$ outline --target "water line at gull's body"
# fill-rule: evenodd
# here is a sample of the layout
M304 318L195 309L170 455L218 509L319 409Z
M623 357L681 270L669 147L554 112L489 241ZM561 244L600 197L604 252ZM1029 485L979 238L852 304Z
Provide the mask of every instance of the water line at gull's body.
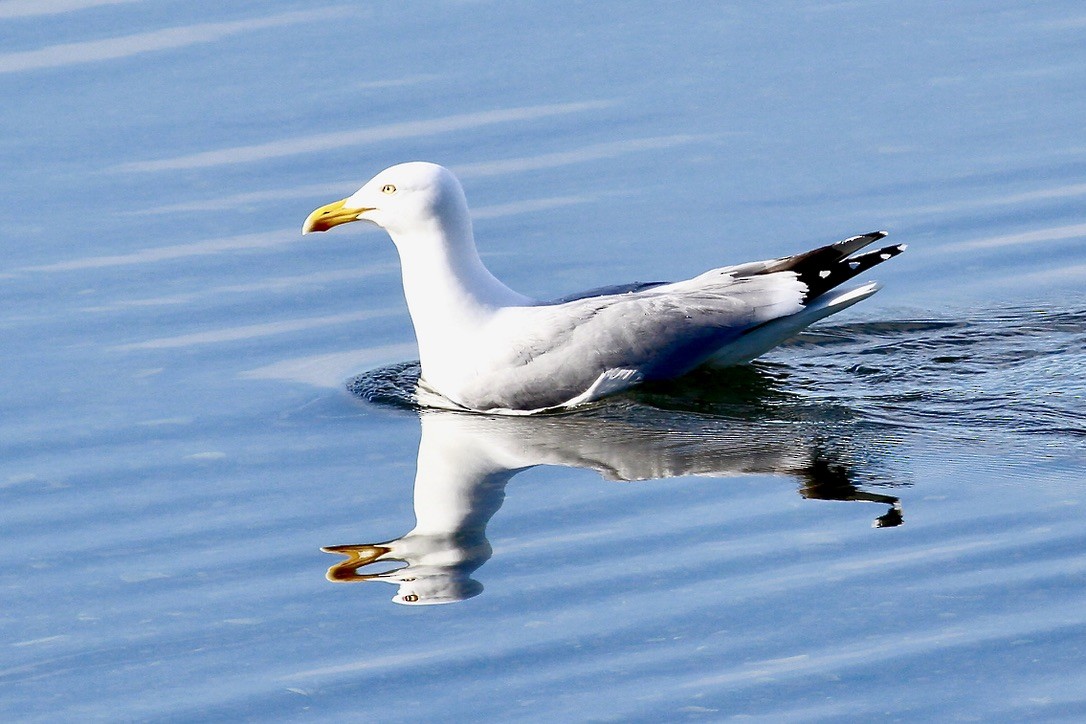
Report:
M361 219L386 229L399 252L405 294L415 330L422 369L420 384L428 404L472 411L526 413L574 407L646 382L676 378L704 366L727 366L750 361L816 321L844 309L879 290L873 281L849 289L839 285L905 250L901 244L858 254L861 249L887 235L881 231L857 236L801 254L714 269L688 280L671 283L641 283L598 290L548 303L531 299L508 288L485 267L476 249L466 197L458 180L445 167L414 161L385 169L351 196L314 210L304 222L303 233L322 231Z

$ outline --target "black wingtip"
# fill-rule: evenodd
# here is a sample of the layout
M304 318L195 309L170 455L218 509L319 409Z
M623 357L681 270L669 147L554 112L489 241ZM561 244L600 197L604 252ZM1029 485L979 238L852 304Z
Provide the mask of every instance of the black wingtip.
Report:
M807 285L808 291L803 301L808 302L873 267L896 256L905 250L905 244L884 247L834 260L817 260L819 263L803 265L796 269L799 279Z
M907 248L904 244L889 246L859 254L855 253L874 242L887 236L888 232L881 230L855 236L811 251L777 260L767 266L763 273L790 271L808 288L803 303L811 301L831 289L874 266L903 252Z

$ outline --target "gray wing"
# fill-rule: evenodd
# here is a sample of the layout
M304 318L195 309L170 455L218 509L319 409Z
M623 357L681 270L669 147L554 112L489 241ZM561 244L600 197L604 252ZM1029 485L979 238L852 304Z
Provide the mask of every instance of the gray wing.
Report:
M563 304L589 298L638 292L667 284L667 282L634 282L628 284L612 285L583 291L567 295L545 303L549 304Z
M473 392L480 408L533 409L561 405L587 391L604 373L629 370L640 379L670 378L691 371L713 355L719 348L760 324L800 311L806 288L791 271L737 278L726 270L715 270L688 281L653 286L638 292L590 297L565 303L522 309L523 325L513 342L489 366L486 386Z
M717 269L678 283L643 283L599 289L564 298L558 302L526 309L510 345L496 352L471 397L475 408L535 409L562 405L573 400L594 399L599 385L613 383L612 392L640 380L673 378L712 360L725 365L752 358L808 324L873 293L876 287L833 298L827 292L862 272L904 251L904 244L861 254L854 253L887 235L880 231L852 237L802 254ZM735 355L718 357L724 350L740 349Z

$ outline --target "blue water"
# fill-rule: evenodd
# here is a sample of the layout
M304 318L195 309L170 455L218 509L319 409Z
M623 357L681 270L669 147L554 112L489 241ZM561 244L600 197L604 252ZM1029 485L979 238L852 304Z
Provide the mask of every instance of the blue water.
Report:
M287 2L217 4L121 0L0 1L0 208L4 257L0 265L0 521L0 710L8 720L581 720L1076 720L1086 716L1086 561L1083 532L1086 368L1086 140L1086 17L1077 3L766 3L716 8L639 4L445 2L360 5ZM870 273L884 290L746 369L638 391L573 415L507 420L414 410L403 400L416 354L392 246L381 232L346 228L302 239L298 227L312 208L347 195L382 167L412 158L443 162L464 180L485 262L516 290L546 299L613 282L681 278L721 264L782 255L882 227L910 250ZM372 556L394 552L357 569L332 549Z

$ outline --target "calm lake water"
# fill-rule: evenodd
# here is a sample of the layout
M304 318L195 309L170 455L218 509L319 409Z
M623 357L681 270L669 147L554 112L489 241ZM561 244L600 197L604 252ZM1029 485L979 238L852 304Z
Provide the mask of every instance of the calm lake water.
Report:
M0 193L4 257L0 265L0 455L0 713L10 721L295 719L559 721L760 720L1080 720L1086 716L1086 152L1086 17L1080 3L765 3L716 7L653 4L444 2L359 5L280 1L224 4L135 0L5 0L0 3ZM380 231L349 228L302 239L298 227L312 208L347 195L384 166L417 158L444 163L463 178L486 263L515 289L544 299L615 282L680 278L726 263L778 256L883 227L910 251L869 273L885 290L746 368L641 390L574 414L513 419L419 411L407 404L416 354L392 245Z

